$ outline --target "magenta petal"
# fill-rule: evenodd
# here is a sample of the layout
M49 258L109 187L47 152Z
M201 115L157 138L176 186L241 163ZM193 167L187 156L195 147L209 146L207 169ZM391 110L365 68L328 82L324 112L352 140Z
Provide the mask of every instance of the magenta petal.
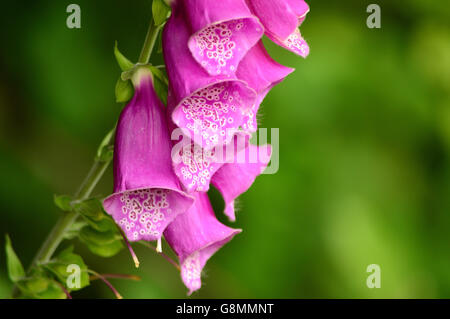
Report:
M264 28L259 22L257 18L253 16L243 0L223 0L219 1L203 0L180 0L173 10L182 10L190 28L188 46L195 60L211 75L226 74L233 74L237 68L240 61L251 47L261 38L264 32Z
M167 67L170 89L172 95L171 100L175 107L169 106L173 109L172 120L187 135L203 148L210 149L217 145L230 142L236 132L243 123L245 114L254 104L256 97L255 91L248 87L246 83L237 79L235 75L210 76L193 58L187 46L188 36L188 31L182 15L175 8L163 32L163 41L164 55Z
M239 132L234 135L234 143L229 143L225 145L220 144L209 150L202 148L185 135L175 131L176 127L169 115L172 111L168 107L169 128L172 133L174 141L174 146L172 150L172 158L174 170L185 190L190 193L195 191L204 192L208 192L211 179L214 174L223 164L234 160L234 154L247 146L247 142L250 136L245 132ZM168 104L173 105L171 101L172 94L169 93Z
M259 147L251 144L249 144L248 148L242 151L237 157L234 163L228 163L223 165L212 178L212 184L219 190L223 197L225 202L225 208L224 212L231 221L235 221L235 214L234 203L235 199L248 190L256 178L258 176L263 172L269 162L271 151L270 145L267 145Z
M277 84L281 82L289 74L294 71L294 69L283 66L272 59L264 47L264 46L261 40L259 43L252 48L241 62L236 74L238 78L248 83L249 86L257 92L257 98L256 102L246 115L242 128L250 132L255 132L257 128L256 115L260 105L268 92Z
M237 73L238 78L247 82L250 87L256 91L258 95L265 94L274 86L283 80L288 75L294 71L294 69L281 65L272 59L266 50L261 40L260 42L251 49L239 66Z
M174 170L184 188L188 192L196 191L201 192L208 192L210 183L212 177L218 169L228 162L233 161L235 152L239 152L246 147L249 134L242 132L237 132L234 137L234 143L229 143L225 145L218 145L211 150L203 149L193 142L185 141L180 146L177 160L174 160Z
M286 0L287 3L290 8L299 18L300 19L304 19L306 15L309 11L309 6L305 1L301 0Z
M273 41L279 45L303 57L307 56L309 52L309 48L305 41L301 36L298 28L305 18L307 13L309 12L309 7L304 0L247 0L247 3L254 14L259 18L265 29L265 34Z
M114 193L104 200L105 209L123 230L130 241L149 240L158 240L167 226L177 215L185 212L193 204L193 199L181 191L177 178L172 170L171 161L171 144L162 105L155 93L150 73L146 73L141 78L135 89L135 95L122 112L118 123L115 143L114 172Z
M291 8L287 0L247 0L247 3L253 13L257 16L264 27L266 34L269 33L273 34L282 39L287 38L298 25L298 17L294 11Z
M201 192L208 192L210 182L212 175L224 164L218 163L213 150L205 150L194 143L191 143L181 150L180 162L174 164L174 170L184 188L188 192L198 191Z
M290 34L286 40L280 40L280 39L269 34L268 37L275 43L305 58L309 55L309 47L308 45L301 35L300 31L299 29L295 29L295 31L291 34Z
M245 122L245 116L254 104L255 98L254 92L244 89L240 82L232 81L226 82L218 83L196 92L183 100L179 107L174 110L172 117L175 123L181 128L185 128L185 134L192 136L194 141L206 149L210 149L217 145L228 144L239 129Z
M175 252L180 260L182 280L189 290L189 294L201 287L201 273L203 268L210 257L225 244L242 230L237 229L233 229L226 226L219 222L216 218L208 197L206 193L195 193L195 203L186 213L179 216L168 226L164 233L164 237Z

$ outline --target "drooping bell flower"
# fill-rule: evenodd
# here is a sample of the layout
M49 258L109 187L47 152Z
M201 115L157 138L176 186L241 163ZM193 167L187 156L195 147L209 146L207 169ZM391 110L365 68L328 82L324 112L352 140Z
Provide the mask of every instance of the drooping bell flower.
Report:
M298 28L304 20L309 11L309 7L305 1L301 0L246 0L247 3L252 12L259 18L265 29L265 34L273 41L277 44L305 58L309 53L309 48L306 42L302 37Z
M249 132L256 132L257 126L256 115L260 105L267 94L274 86L284 80L285 77L294 71L294 69L281 65L272 59L264 47L264 46L261 40L250 50L241 62L237 71L236 74L238 78L246 82L253 89L257 92L257 96L255 104L249 111L245 118L245 123L242 125L243 129Z
M187 211L193 202L193 198L181 191L179 182L172 169L171 154L171 143L163 107L154 90L152 76L148 69L140 68L134 76L135 95L121 113L117 127L114 156L114 193L106 198L103 203L106 211L123 230L128 240L133 241L145 240L150 241L160 239L163 232L167 226L177 216Z
M244 121L245 114L254 104L256 97L256 92L243 81L237 79L235 75L225 75L211 76L195 61L187 45L189 36L188 29L181 12L175 4L172 14L165 27L163 34L163 48L173 105L172 120L180 129L196 143L206 149L210 149L217 145L229 143Z
M174 105L172 101L173 96L169 91L168 98L168 102L167 115L169 127L169 131L173 142L172 155L173 168L181 183L185 191L189 193L196 191L201 192L208 192L210 183L212 177L215 173L224 163L233 161L235 152L241 150L246 147L249 134L243 131L236 133L234 137L234 143L222 144L217 145L211 149L205 149L197 144L187 136L183 134L181 129L176 126L171 119L170 115Z
M238 229L233 229L226 226L219 222L216 218L207 194L199 192L195 194L195 203L186 213L178 216L167 228L164 233L164 237L175 252L179 259L181 267L181 276L184 283L189 290L189 294L201 287L201 272L210 257L237 234L242 231Z
M172 154L172 157L174 170L185 190L190 193L195 191L200 192L208 192L212 176L226 163L232 161L235 153L245 148L245 141L249 135L244 132L239 132L235 134L233 142L223 145L218 145L210 150L202 148L192 141L188 140L183 140L183 135L179 143L175 143L176 147L172 151L178 154Z
M189 35L188 46L195 60L211 75L226 74L233 74L237 68L240 61L251 47L257 43L264 33L264 29L257 18L251 13L244 0L222 0L218 1L204 0L177 0L175 4L182 11L190 30Z
M271 153L271 145L257 146L252 144L248 144L248 147L237 154L233 163L226 163L216 172L212 178L211 183L218 189L225 201L225 208L224 213L231 221L235 221L235 199L248 190L255 180L265 169L270 161Z

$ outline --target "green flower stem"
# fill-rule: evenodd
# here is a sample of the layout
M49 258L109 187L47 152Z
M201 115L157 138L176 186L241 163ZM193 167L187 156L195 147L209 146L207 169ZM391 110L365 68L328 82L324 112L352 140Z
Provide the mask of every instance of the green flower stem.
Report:
M76 221L79 216L79 214L74 211L64 213L60 218L55 225L40 248L33 260L27 272L31 272L32 268L40 264L44 264L49 262L52 256L64 238L65 233L69 230L72 224ZM103 175L111 160L101 162L97 159L93 165L82 186L78 192L75 200L84 200L89 197L96 185ZM18 296L19 291L15 285L12 294L13 298Z
M139 58L138 63L145 64L147 64L149 61L157 39L159 34L159 32L164 25L156 26L153 21L150 21L150 22L149 26L145 40L144 45L142 48Z
M61 216L49 234L37 253L30 266L29 271L34 267L38 265L49 261L60 244L63 240L66 233L79 216L79 214L73 211L70 211ZM81 201L89 198L92 192L104 174L112 159L104 160L97 157L92 167L75 196L75 201ZM141 52L138 63L148 64L148 63L160 31L163 25L157 26L151 21ZM102 142L102 146L108 147L112 146L115 129L108 133ZM19 292L17 286L14 286L12 295L16 298Z
M75 222L79 215L75 211L71 211L64 214L55 225L47 238L42 245L31 266L32 267L37 264L48 262L51 258L57 248L64 238L65 233L70 229L71 225ZM82 201L88 198L110 164L111 160L100 162L102 161L96 160L76 196L75 197L75 201Z
M40 248L33 260L27 272L31 272L32 268L40 264L44 264L49 262L52 256L64 238L65 233L69 230L72 224L76 221L79 216L79 214L74 211L64 213L60 218L55 225ZM96 159L92 167L75 196L75 201L81 201L88 198L110 164L111 160L103 161ZM105 138L102 143L108 146L112 144L114 134L110 132ZM14 286L12 294L13 297L17 297L19 292L16 285Z

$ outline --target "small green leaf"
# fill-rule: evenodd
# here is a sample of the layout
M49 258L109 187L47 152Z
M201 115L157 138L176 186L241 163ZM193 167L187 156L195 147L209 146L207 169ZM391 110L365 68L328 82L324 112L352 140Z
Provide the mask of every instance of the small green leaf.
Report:
M87 225L87 222L83 220L84 221L78 221L72 224L69 229L68 229L64 235L64 239L70 240L73 239L78 236L81 229Z
M169 16L170 10L171 10L169 6L162 0L153 0L152 7L152 12L155 25L158 26L162 25L167 19Z
M42 292L34 294L34 297L40 299L66 299L67 297L65 293L62 289L56 282L52 281L51 280L47 288L47 289Z
M122 71L125 71L130 69L134 67L134 64L129 60L119 51L117 42L116 40L114 50L114 54L118 63L118 64Z
M127 102L133 97L134 93L134 88L130 80L123 80L120 76L116 83L115 90L116 102L119 103L125 103Z
M83 216L85 220L90 226L96 230L101 232L112 231L117 231L117 227L111 217L105 213L101 202L97 198L93 198L78 203L74 205L74 210Z
M113 147L111 144L111 142L115 133L115 128L111 130L110 130L104 138L101 143L97 150L96 159L104 162L110 160L112 156L113 152Z
M154 76L155 77L167 86L168 86L168 79L163 69L152 65L148 65L149 68Z
M25 288L26 286L26 291L32 294L41 293L48 289L50 282L51 281L47 278L43 277L34 277L24 282Z
M133 68L126 71L123 71L120 76L120 78L124 81L131 80L136 70L136 67Z
M103 211L103 207L100 201L96 198L92 198L74 204L73 209L78 213L83 216L89 217L91 219L95 221L100 221L103 217L104 213Z
M24 276L25 278L25 272L21 262L20 261L13 249L10 237L6 234L6 242L5 246L7 263L7 267L9 278L10 278L12 282L17 282L23 278Z
M117 227L114 222L110 217L105 215L104 217L103 217L99 220L94 220L88 217L84 216L85 219L88 224L97 231L104 232L117 229Z
M161 69L151 65L146 66L149 68L153 75L153 82L155 90L158 96L163 103L163 104L167 104L168 86L168 80L166 75L164 71Z
M162 34L161 32L158 36L157 42L158 44L157 49L158 47L157 52L159 54L161 54L163 51L162 38Z
M54 202L57 207L64 211L71 211L72 209L71 203L73 200L73 198L71 196L67 195L54 195Z
M167 103L168 87L158 79L155 79L154 81L154 85L155 91L163 104L166 105Z
M88 249L93 253L101 257L107 258L111 257L115 255L122 250L123 246L124 248L122 241L118 240L114 241L109 244L100 245L92 244L87 244Z
M115 241L120 240L121 240L121 236L116 232L111 230L103 232L98 231L89 226L83 228L80 232L80 238L83 242L91 244L104 245L109 244Z
M51 284L55 281L52 279L47 277L47 275L42 267L37 267L32 269L32 270L28 277L23 279L16 283L17 286L21 292L21 298L31 299L33 298L40 299L44 298L40 295L45 294L50 288Z

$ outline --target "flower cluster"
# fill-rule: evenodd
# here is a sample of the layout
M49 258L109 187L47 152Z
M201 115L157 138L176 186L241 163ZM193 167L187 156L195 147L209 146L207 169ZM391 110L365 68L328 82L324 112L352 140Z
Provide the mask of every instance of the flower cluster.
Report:
M309 9L304 0L176 0L172 2L172 13L163 31L163 49L169 83L167 108L160 102L153 86L152 74L145 67L134 74L135 95L121 114L116 132L114 163L114 193L104 201L105 209L122 229L129 241L158 241L163 236L178 256L181 268L181 276L190 293L200 288L202 270L208 259L219 249L241 231L224 225L216 219L207 194L211 183L219 190L225 200L225 213L231 221L235 221L234 200L251 186L257 176L261 174L270 160L271 145L254 146L248 140L257 129L256 117L259 107L267 93L294 70L274 62L265 49L261 40L264 34L276 43L306 58L309 50L298 29Z

